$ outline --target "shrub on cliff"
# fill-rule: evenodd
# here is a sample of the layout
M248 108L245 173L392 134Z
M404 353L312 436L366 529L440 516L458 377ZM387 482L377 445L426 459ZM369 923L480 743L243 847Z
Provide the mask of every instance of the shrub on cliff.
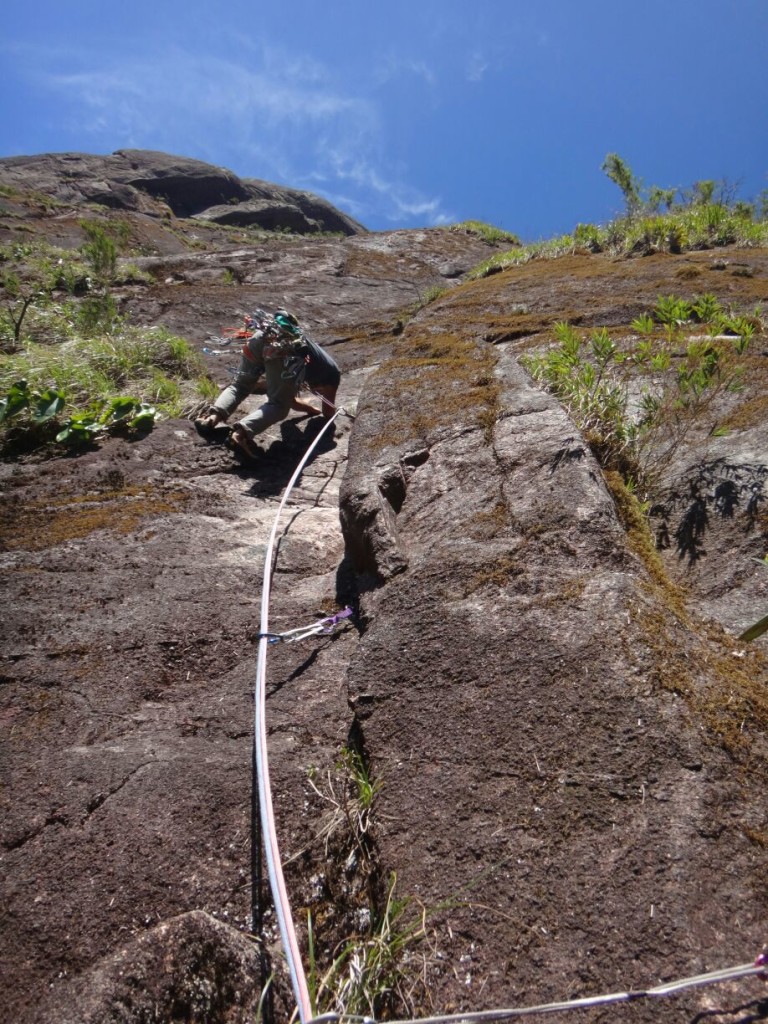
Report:
M733 244L747 247L768 245L768 193L753 202L738 200L728 183L708 180L697 181L687 190L652 186L646 190L627 164L616 154L608 154L603 165L604 172L621 189L625 203L625 212L605 225L578 224L572 233L531 244L516 244L514 248L497 254L478 265L470 274L470 278L481 278L535 258L551 258L575 252L608 252L615 255L643 255L663 251L672 253L713 248Z
M543 353L522 359L532 376L561 400L582 431L601 465L648 489L667 465L691 430L711 414L717 399L740 385L744 357L757 326L763 329L759 317L734 316L709 294L690 301L674 296L659 296L655 308L632 321L633 336L619 344L604 327L593 332L587 340L571 325L563 321L555 325L556 346Z
M146 330L123 328L114 334L91 338L79 337L60 345L29 344L20 352L0 357L0 453L9 457L21 451L38 448L56 440L70 444L93 440L107 429L150 426L156 416L180 416L211 390L203 362L186 341L161 328Z

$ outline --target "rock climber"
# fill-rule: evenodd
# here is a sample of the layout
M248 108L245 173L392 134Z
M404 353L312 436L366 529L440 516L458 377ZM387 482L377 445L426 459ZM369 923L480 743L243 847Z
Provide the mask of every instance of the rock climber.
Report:
M209 410L195 422L197 429L206 434L229 417L245 398L253 393L263 372L265 376L267 402L235 424L231 434L232 443L252 458L259 454L252 438L286 417L291 409L329 419L337 411L334 404L341 376L338 365L320 346L303 334L295 317L283 309L277 309L272 317L260 310L246 321L254 326L254 331L244 344L240 363L234 379L221 393ZM321 399L321 410L301 400L297 394L304 383Z

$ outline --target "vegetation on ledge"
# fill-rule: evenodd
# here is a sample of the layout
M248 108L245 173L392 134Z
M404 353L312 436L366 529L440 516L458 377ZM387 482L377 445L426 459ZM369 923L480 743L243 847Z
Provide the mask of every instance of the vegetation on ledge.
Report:
M768 193L764 192L757 201L751 202L736 199L734 189L725 183L712 180L697 181L688 190L668 189L652 186L646 191L623 160L617 154L608 154L603 166L605 173L621 189L625 203L624 212L606 225L578 224L572 233L526 245L518 244L510 250L496 254L475 267L470 276L480 278L538 258L551 258L575 252L606 252L612 255L638 256L659 252L677 253L734 245L748 247L768 245Z

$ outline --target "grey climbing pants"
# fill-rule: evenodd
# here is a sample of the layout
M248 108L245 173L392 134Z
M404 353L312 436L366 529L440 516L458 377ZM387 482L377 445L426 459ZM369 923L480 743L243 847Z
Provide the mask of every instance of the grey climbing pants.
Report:
M287 416L297 392L296 379L284 377L283 359L267 359L265 363L265 377L267 401L260 407L243 418L239 423L250 437L260 433ZM260 368L243 356L238 371L233 381L218 397L213 407L227 418L253 392L261 374Z

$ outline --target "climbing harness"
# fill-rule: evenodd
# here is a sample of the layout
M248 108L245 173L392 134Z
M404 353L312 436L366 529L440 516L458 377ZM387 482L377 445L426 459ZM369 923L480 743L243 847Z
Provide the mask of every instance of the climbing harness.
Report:
M264 359L287 359L301 357L301 343L298 339L288 336L275 336L266 335L264 346Z
M282 378L295 380L299 388L304 385L308 363L308 357L298 352L287 351L284 356ZM265 347L265 356L267 350Z
M289 643L305 639L311 636L320 635L329 635L335 633L335 626L353 614L351 607L346 607L342 611L321 619L309 625L278 633L257 634L257 640L265 636L271 645L281 641Z

